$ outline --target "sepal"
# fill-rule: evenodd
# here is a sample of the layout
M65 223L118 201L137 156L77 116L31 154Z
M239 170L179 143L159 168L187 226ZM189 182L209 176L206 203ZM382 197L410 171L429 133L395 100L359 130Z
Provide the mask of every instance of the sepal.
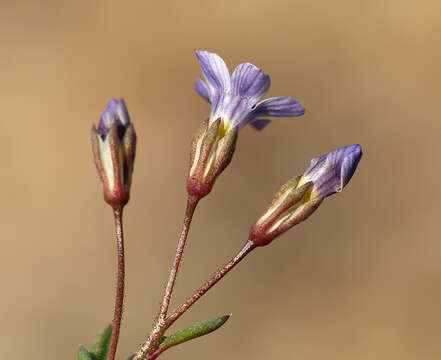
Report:
M203 122L192 142L189 170L187 181L187 190L190 195L199 199L207 195L211 190L217 178L230 162L234 153L238 135L239 128L237 126L229 129L225 132L220 118L210 124L208 119Z
M293 226L306 219L319 206L323 198L310 200L310 195L313 187L313 183L309 182L297 188L301 176L298 176L285 183L277 193L270 205L254 224L250 229L249 240L257 246L264 246L270 243L276 237L289 229Z

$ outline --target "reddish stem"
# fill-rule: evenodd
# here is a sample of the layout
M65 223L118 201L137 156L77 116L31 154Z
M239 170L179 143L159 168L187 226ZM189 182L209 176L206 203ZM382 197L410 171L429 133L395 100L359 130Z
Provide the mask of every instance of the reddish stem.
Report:
M160 354L163 354L161 353L165 350L163 348L159 348L153 352L147 359L148 360L154 360L158 358Z
M147 340L136 354L133 360L140 360L145 358L154 348L162 335L166 330L165 321L178 270L180 265L189 230L194 213L196 207L199 199L191 196L189 196L187 200L187 205L181 233L176 251L175 257L172 264L168 280L162 302L159 315L151 332Z
M168 317L165 321L166 328L170 327L175 321L207 292L211 288L227 274L231 270L253 250L257 246L248 240L243 248L239 251L237 255L233 258L220 270L209 280L193 295L189 298L175 310L173 314Z
M243 248L239 251L237 255L233 258L220 270L209 280L193 295L177 308L173 314L166 318L163 327L164 331L168 328L181 316L211 288L250 253L256 246L253 242L247 241ZM160 347L151 353L147 360L156 360L166 349ZM141 351L142 347L133 360L143 359L148 353L147 351L143 356Z
M117 282L117 287L115 303L113 326L108 356L106 360L114 360L117 348L120 330L121 321L123 309L124 291L125 266L124 253L124 243L122 219L122 206L114 208L115 227L117 242L118 271Z
M165 291L162 302L159 317L161 321L165 319L168 309L176 278L182 257L188 234L191 223L194 213L196 207L199 199L189 196L187 200L187 206L183 223L182 228L181 234L179 239L174 260L172 264L167 285Z

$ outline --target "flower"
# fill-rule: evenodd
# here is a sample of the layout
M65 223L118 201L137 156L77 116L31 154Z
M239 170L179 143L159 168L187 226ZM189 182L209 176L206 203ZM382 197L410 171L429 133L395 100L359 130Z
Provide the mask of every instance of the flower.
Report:
M249 63L242 63L236 67L231 77L228 69L222 58L216 54L205 51L196 51L196 55L200 63L205 82L200 79L195 80L195 89L201 96L211 103L210 124L220 118L222 123L222 130L225 134L231 129L237 126L241 128L248 124L258 130L262 129L271 121L265 118L269 116L282 117L300 116L304 114L305 110L295 99L288 97L275 97L260 101L270 88L270 77L257 67Z
M97 129L94 124L91 131L92 148L95 162L101 180L103 184L104 199L113 207L119 207L123 206L128 202L135 155L136 143L136 135L123 99L117 100L110 100L106 109L102 114Z
M208 194L211 190L217 178L230 162L235 150L239 129L248 124L259 130L263 129L270 121L265 116L299 116L304 114L304 108L294 99L287 97L275 97L259 102L269 89L270 85L270 77L257 67L249 63L244 63L237 66L231 77L224 61L216 54L205 51L195 51L206 81L204 82L198 78L195 83L195 89L203 97L211 103L211 113L209 118L203 122L192 143L187 188L189 195L199 199Z
M362 154L361 145L351 145L333 151L327 154L313 159L309 167L303 175L292 178L281 188L274 198L271 204L253 225L250 230L249 239L255 246L263 246L269 244L273 239L307 218L315 211L325 198L337 192L341 192L350 180L356 169Z

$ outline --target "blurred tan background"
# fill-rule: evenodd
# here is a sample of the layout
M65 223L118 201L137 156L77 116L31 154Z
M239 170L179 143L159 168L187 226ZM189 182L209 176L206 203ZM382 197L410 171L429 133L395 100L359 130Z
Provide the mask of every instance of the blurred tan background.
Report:
M266 248L258 250L178 322L178 328L219 314L233 313L231 320L218 332L164 353L165 359L281 359L439 359L441 355L441 240L439 235L441 96L441 3L437 1L179 1L32 1L0 2L1 197L0 352L1 359L74 359L79 342L89 347L95 334L112 319L116 266L112 213L104 201L90 152L89 131L111 97L125 97L139 139L131 201L125 215L127 262L127 299L118 358L123 359L135 351L147 335L158 307L181 226L185 199L185 179L190 139L210 108L193 90L193 80L201 74L193 49L205 49L219 53L231 68L246 60L262 67L273 78L269 96L285 95L295 97L308 109L302 118L277 119L261 134L247 127L241 132L234 160L216 184L215 190L198 207L172 306L182 301L241 247L251 225L283 182L306 169L311 158L347 144L361 143L365 154L354 177L343 193L327 200L312 217Z

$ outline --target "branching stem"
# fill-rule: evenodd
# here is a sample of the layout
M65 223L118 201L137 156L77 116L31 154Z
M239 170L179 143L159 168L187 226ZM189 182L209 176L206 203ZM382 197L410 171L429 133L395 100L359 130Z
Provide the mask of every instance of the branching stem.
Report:
M167 328L169 327L181 316L211 288L227 274L231 270L249 254L256 246L251 242L247 241L243 248L238 252L238 254L234 257L221 269L196 292L183 303L166 319L165 323Z
M181 233L173 262L171 268L168 280L161 305L160 312L153 328L147 340L136 354L133 360L139 360L144 359L147 355L151 353L156 346L160 338L167 329L165 322L170 301L176 279L186 242L191 222L199 199L194 197L189 196L187 200L187 205Z
M243 248L221 269L197 291L182 304L168 317L165 320L162 327L163 331L161 335L181 316L195 303L205 294L230 271L250 253L256 246L251 241L247 241ZM155 360L165 349L158 348L151 353L147 360ZM143 356L141 353L141 348L133 360L142 359L150 353L146 352Z

